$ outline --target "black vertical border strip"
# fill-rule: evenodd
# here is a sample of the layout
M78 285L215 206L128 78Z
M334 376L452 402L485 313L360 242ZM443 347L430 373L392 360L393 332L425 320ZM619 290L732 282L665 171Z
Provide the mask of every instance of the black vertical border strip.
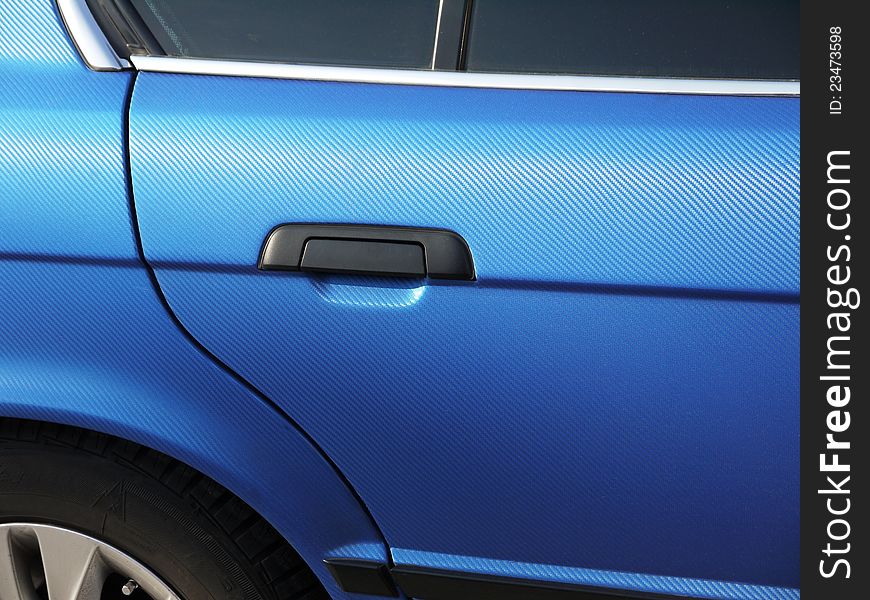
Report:
M441 70L454 71L459 69L461 64L463 42L466 29L467 6L471 4L471 0L441 0L440 7L440 20L438 24L438 32L436 38L433 65L434 70Z
M869 597L868 574L867 492L867 444L867 404L869 391L867 306L836 307L837 300L829 301L830 291L845 293L851 288L867 294L866 276L869 265L866 237L870 236L870 217L867 209L870 172L866 126L868 108L867 79L870 75L870 25L858 15L862 2L805 0L801 4L801 466L801 595L805 600L826 599L848 600ZM831 72L831 27L841 27L841 72ZM850 386L850 402L842 407L831 406L826 395L833 385ZM847 189L850 199L845 210L832 210L828 205L828 194L835 189ZM832 173L832 179L849 179L848 183L828 182L829 152L849 152L835 157L834 162L851 165L848 174L842 170ZM849 367L837 370L828 369L831 336L846 336L832 343L850 354L837 356L834 360ZM824 453L829 464L837 453L839 463L849 465L849 472L823 472L819 460ZM848 230L835 230L827 225L828 216L842 224L847 211L851 220ZM850 323L847 331L839 331L829 317L833 313L849 314L840 324ZM838 441L851 443L850 449L826 449L829 433ZM850 423L846 431L832 432L828 419L839 429L848 410ZM849 494L832 494L828 476ZM842 101L841 114L831 114L831 101ZM842 90L831 89L832 77L841 76ZM829 277L843 279L849 266L849 282L834 284ZM843 381L821 380L830 375L849 376ZM836 191L833 202L843 204L844 194ZM849 500L848 511L839 516L830 512L844 510ZM838 559L848 561L848 576L845 562L835 566Z
M458 70L463 71L467 71L467 59L469 48L469 44L474 8L474 0L466 0L465 5L465 12L463 22L462 34L460 43L458 63Z

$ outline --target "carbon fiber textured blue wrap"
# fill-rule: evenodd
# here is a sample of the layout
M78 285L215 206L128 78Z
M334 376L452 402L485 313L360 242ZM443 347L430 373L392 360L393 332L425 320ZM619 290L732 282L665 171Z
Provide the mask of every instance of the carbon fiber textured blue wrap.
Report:
M196 338L293 415L333 458L369 506L391 546L449 556L510 561L512 577L540 577L544 565L661 576L700 595L732 582L792 589L798 586L798 378L799 104L798 100L472 90L234 79L143 73L136 83L131 116L134 189L145 251L172 308ZM262 240L277 223L297 221L375 223L449 228L465 236L474 254L479 281L466 284L404 283L372 279L261 273L254 266ZM692 579L722 582L692 588Z
M213 477L254 507L289 540L337 599L353 597L340 592L320 561L333 554L384 561L387 557L382 538L356 500L324 458L286 420L192 346L167 317L142 266L135 264L97 265L0 259L0 402L0 415L69 424L113 434L164 452Z
M171 305L200 340L289 411L330 454L369 506L391 546L524 562L797 587L798 547L798 306L791 304L442 285L417 289L415 302L406 306L392 300L407 289L357 286L343 278L308 279L292 275L260 275L252 268L241 275L162 269L158 277ZM353 302L343 302L354 286Z
M324 582L334 598L346 598L323 567L321 559L333 555L385 561L388 557L382 538L362 506L328 462L290 422L196 348L170 319L137 253L125 169L125 113L131 77L128 73L93 73L85 67L70 44L51 0L0 1L0 415L64 423L106 432L162 451L199 469L237 494L267 518L294 546Z
M133 154L143 240L150 261L249 265L268 230L280 221L342 221L451 228L465 237L473 250L479 279L685 287L798 294L799 288L799 100L459 89L259 80L142 73L135 90Z
M124 114L131 77L129 73L97 73L87 70L67 37L52 0L0 1L0 253L29 255L33 254L135 259L136 251L129 209L123 200L127 195L124 160Z

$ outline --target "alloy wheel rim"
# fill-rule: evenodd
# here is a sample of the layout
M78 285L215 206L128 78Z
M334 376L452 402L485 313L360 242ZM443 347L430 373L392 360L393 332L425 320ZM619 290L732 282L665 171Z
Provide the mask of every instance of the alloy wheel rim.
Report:
M135 600L181 600L169 586L144 565L110 544L70 529L35 523L0 523L0 600L102 600L120 598Z

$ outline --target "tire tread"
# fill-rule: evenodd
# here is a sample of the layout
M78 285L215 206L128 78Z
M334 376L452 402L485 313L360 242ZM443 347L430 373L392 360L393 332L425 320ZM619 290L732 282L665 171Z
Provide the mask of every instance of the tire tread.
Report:
M260 584L273 591L275 600L326 600L328 596L310 569L280 534L247 504L218 483L189 466L162 453L133 442L90 430L64 425L28 420L0 417L0 450L5 440L65 447L123 464L160 483L168 492L194 506L235 545L238 557L245 556L260 580Z

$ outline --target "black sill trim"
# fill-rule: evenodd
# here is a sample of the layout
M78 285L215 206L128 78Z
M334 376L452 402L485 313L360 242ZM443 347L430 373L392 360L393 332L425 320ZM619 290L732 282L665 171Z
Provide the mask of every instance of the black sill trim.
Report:
M386 565L375 561L336 558L323 561L342 590L349 593L356 593L387 597L398 597L398 592Z
M410 597L422 600L611 600L634 598L639 599L672 599L674 596L577 585L440 570L409 566L394 567L391 572L399 587Z
M401 566L388 569L386 565L378 562L348 559L326 559L325 563L342 589L347 592L368 594L378 596L397 597L397 587L408 597L420 600L571 600L674 599L678 596L597 587L433 569L415 566Z

